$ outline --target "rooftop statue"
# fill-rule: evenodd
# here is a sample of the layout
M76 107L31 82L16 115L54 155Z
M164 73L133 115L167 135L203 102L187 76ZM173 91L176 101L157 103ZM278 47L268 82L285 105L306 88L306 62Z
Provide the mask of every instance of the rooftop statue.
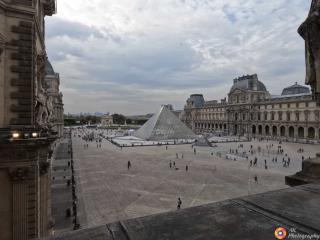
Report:
M309 14L307 18L301 25L298 30L298 32L302 37L305 41L306 71L306 84L311 85L313 95L319 105L320 105L320 0L312 0L311 6Z

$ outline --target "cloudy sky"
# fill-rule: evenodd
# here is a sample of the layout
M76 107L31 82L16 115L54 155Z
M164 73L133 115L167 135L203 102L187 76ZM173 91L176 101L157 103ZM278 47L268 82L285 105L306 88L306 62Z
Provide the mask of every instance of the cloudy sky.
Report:
M226 96L231 86L233 79L240 75L256 73L272 94L279 94L283 88L295 82L304 83L304 43L297 33L297 29L307 15L311 0L139 0L58 0L58 14L46 19L46 41L49 58L56 72L60 73L62 90L64 95L65 112L75 113L80 112L119 112L125 114L135 114L155 112L161 104L172 103L176 109L181 109L189 95L193 93L203 93L206 100L220 99Z

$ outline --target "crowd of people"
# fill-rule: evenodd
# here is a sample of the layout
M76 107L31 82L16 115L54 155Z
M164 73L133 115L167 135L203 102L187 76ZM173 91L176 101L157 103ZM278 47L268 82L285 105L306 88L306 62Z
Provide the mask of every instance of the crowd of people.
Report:
M284 148L281 142L276 143L268 142L264 145L264 140L258 140L260 141L254 144L248 143L240 143L238 146L229 148L226 154L226 158L236 161L241 160L248 160L248 168L258 168L260 167L266 170L277 167L290 168L292 164L292 153L288 154ZM74 132L74 137L82 138L83 144L83 148L86 149L91 145L95 144L97 148L102 148L102 143L104 140L108 141L112 140L102 132L95 130L82 129ZM190 154L197 155L197 148L191 143L191 152L177 152L170 158L168 160L169 169L176 170L174 171L182 170L186 172L190 172L190 163L192 166L192 162L185 161L181 161L186 157L187 160L190 156ZM132 171L134 164L131 159L125 163L128 171ZM297 153L301 155L301 160L305 160L304 152L304 148L297 149ZM168 144L158 146L168 151L172 146ZM257 172L253 176L253 181L257 184L259 183ZM181 196L178 199L177 209L181 208L182 203ZM218 155L216 151L213 150L209 152L213 158ZM123 150L123 146L118 146L120 150ZM201 158L202 151L200 151L199 158Z

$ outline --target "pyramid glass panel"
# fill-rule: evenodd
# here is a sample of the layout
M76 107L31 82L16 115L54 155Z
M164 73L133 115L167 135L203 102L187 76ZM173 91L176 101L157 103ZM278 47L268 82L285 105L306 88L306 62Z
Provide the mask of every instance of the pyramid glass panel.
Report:
M168 109L164 106L162 106L159 112L155 114L134 134L135 136L145 140L152 140L157 141L161 140L178 139L195 139L197 136L193 133L191 129L189 128Z

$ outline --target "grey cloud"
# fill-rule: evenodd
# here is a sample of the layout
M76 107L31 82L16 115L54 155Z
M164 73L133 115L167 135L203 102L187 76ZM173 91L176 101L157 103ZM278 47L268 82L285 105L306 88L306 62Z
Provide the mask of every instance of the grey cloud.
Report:
M46 36L49 38L61 36L67 36L71 38L87 38L91 36L99 37L103 37L103 36L99 30L92 27L87 26L78 22L74 22L54 17L53 18L46 22Z
M46 36L49 38L66 36L70 38L79 39L87 39L91 37L97 38L101 38L111 40L117 42L121 42L121 37L112 32L111 30L105 27L103 28L97 28L92 26L88 26L84 24L59 18L53 18L49 20L51 21L47 21L46 32Z
M67 111L104 111L130 113L153 112L161 103L172 103L181 108L190 93L203 91L207 100L223 98L227 95L233 79L239 75L256 73L272 93L279 93L283 87L296 81L304 82L304 45L295 30L306 16L309 5L305 0L296 0L289 4L284 0L271 1L249 0L231 0L227 1L213 0L182 0L157 2L149 1L147 5L141 0L130 0L127 4L135 2L137 7L130 9L124 4L116 2L118 12L106 12L108 22L102 15L98 25L88 25L83 21L68 20L67 15L47 19L47 42L48 52L56 71L60 73ZM92 11L98 11L92 7Z

